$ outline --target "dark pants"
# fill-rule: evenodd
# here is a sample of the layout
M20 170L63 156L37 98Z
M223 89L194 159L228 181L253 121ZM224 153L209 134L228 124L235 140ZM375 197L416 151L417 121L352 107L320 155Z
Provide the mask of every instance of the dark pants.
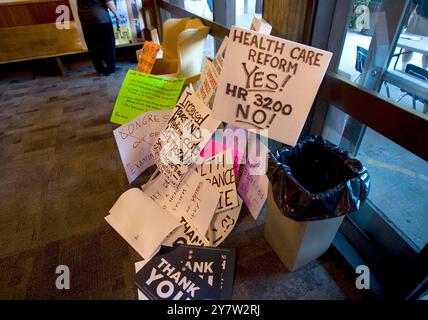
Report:
M85 39L91 59L98 74L109 74L115 72L115 39L112 24L110 23L104 23L100 24L82 24L82 27Z

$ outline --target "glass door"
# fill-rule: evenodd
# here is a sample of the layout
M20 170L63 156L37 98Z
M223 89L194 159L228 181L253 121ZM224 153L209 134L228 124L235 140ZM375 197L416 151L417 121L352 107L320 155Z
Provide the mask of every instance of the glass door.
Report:
M378 133L375 126L370 129L330 104L326 114L322 131L324 137L346 149L358 158L367 168L370 174L372 183L369 199L360 211L350 215L342 226L340 235L349 242L363 261L368 261L369 266L377 273L380 284L379 291L384 294L405 297L427 276L428 270L420 270L423 266L420 261L426 255L428 238L428 162ZM333 71L356 85L391 101L391 108L402 108L411 113L416 113L427 121L428 79L427 63L428 36L428 19L428 1L380 0L376 1L357 0L348 2L348 6L341 4L342 16L347 19L333 19L331 32L337 35L329 38L336 39L336 52L342 52ZM404 126L393 129L404 133L413 128ZM346 30L342 37L343 41L337 42L341 30ZM403 273L401 278L396 275L401 269Z

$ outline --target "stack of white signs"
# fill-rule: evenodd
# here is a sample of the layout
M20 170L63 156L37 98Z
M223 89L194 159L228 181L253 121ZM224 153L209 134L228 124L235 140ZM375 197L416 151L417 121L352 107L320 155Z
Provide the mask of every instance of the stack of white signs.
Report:
M331 53L269 35L271 28L263 19L254 19L251 31L233 27L213 60L207 59L201 78L201 83L196 92L186 87L173 110L147 112L116 129L114 133L129 182L131 182L150 166L156 165L155 173L144 186L126 191L118 200L105 220L145 259L153 257L162 245L167 246L182 244L201 246L217 246L230 234L236 223L244 202L256 220L266 200L269 181L265 174L267 165L268 137L294 147L331 58ZM225 122L225 131L220 134L218 129Z

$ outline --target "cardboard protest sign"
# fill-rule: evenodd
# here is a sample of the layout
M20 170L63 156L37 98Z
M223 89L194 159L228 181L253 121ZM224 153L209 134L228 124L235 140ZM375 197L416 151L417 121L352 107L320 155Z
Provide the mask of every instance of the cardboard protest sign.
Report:
M220 299L219 291L212 292L211 287L196 274L189 269L184 267L183 262L183 257L177 257L182 260L177 261L176 257L170 254L174 250L178 248L168 247L162 247L160 252L143 266L140 271L136 274L135 283L144 296L151 300L201 300L205 297L209 297L213 299Z
M151 73L153 67L156 60L157 55L161 47L160 45L150 41L145 41L142 49L139 55L138 60L137 71L147 73Z
M139 289L139 300L191 300L214 299L231 299L233 285L235 264L235 249L202 248L187 246L178 246L173 248L162 247L158 254L148 262L136 262L135 267L137 272L135 280L135 283ZM176 314L181 314L178 310Z
M121 125L135 118L146 111L171 109L175 105L184 83L184 79L174 79L142 73L134 70L129 70L125 78L116 101L111 118L111 122L117 123Z
M258 18L255 16L254 15L250 28L250 30L255 31L259 33L268 35L271 34L272 26L266 21L262 18Z
M155 111L149 111L126 123L113 131L114 135L120 154L129 183L136 179L141 173L154 164L154 157L151 152L151 148L154 142L157 138L169 119L171 114L171 110L159 110Z
M191 242L202 241L207 246L208 242L205 236L213 216L218 204L220 195L216 188L202 178L195 171L191 171L177 188L170 184L165 176L161 175L159 176L149 184L145 186L145 193L155 202L161 207L173 215L184 225L188 225L193 233Z
M216 188L220 194L220 200L219 200L216 212L219 212L233 208L239 205L238 204L235 176L234 171L233 158L231 149L227 149L227 150L217 154L194 169L198 172L202 178L209 182L212 186Z
M162 242L166 237L171 232L180 225L179 220L172 215L163 210L144 193L140 189L132 188L121 195L115 204L110 210L110 215L105 217L106 221L141 255L144 259L148 259L154 255Z
M184 177L187 171L189 166L197 160L201 151L205 145L210 139L213 133L221 122L211 117L211 110L205 106L201 100L189 89L187 88L181 96L176 106L173 111L170 119L152 148L152 152L155 156L155 161L158 169L168 180L174 186L178 186Z
M332 55L331 53L294 42L248 30L232 27L230 32L227 50L213 105L213 117L246 129L269 129L266 133L271 138L292 146L296 144L298 138Z

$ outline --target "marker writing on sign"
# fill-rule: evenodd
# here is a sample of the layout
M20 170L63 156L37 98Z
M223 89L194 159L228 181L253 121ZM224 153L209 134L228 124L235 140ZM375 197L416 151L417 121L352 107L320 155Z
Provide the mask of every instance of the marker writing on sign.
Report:
M255 100L252 104L258 108L250 115L251 105L238 103L235 116L237 122L250 124L259 129L269 128L275 118L277 113L287 116L291 114L292 110L292 106L289 104L284 104L279 101L273 101L273 99L269 97L264 97L260 94L255 94ZM242 101L247 101L248 91L247 89L228 83L226 86L226 94L244 100ZM265 127L261 127L263 123L266 123ZM268 116L267 110L269 113L274 112ZM248 121L249 117L252 121Z

